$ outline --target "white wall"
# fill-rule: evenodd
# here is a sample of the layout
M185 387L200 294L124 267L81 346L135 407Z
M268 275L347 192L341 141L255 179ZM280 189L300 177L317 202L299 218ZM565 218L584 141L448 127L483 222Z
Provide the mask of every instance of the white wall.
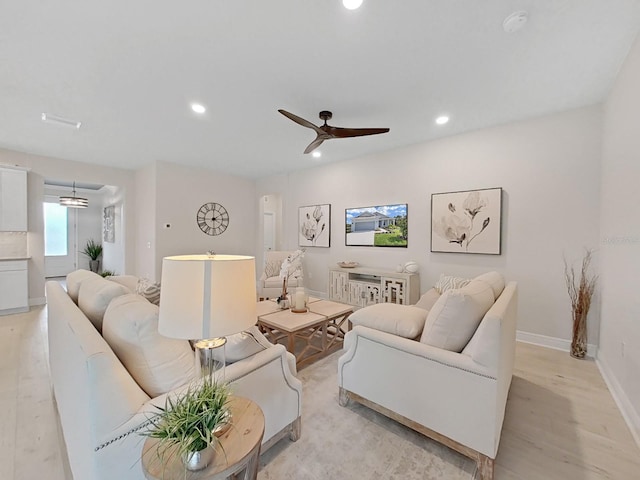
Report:
M315 291L326 292L329 266L340 260L355 260L364 265L393 269L399 263L414 260L420 264L421 288L423 292L432 286L441 273L471 276L490 270L499 270L510 280L518 280L520 290L519 329L530 333L570 340L571 322L570 305L564 282L563 253L570 259L580 259L584 247L592 248L598 245L601 135L601 109L596 106L475 132L344 162L261 180L257 183L258 195L281 191L283 198L285 249L297 248L298 206L320 203L331 203L331 249L308 248L305 260L305 286ZM503 243L501 256L430 253L430 194L490 187L503 187ZM409 203L409 248L344 247L344 208L378 205L390 203ZM598 313L596 307L589 319L589 343L598 343Z
M65 160L0 149L0 164L15 165L31 169L28 175L28 232L29 254L32 258L29 262L29 298L32 303L44 302L44 232L42 203L44 195L44 179L48 178L117 186L123 189L123 201L125 201L123 235L125 245L123 262L126 273L133 272L135 265L135 216L134 201L128 201L127 195L132 195L134 184L134 176L131 171L127 170Z
M640 37L630 52L605 105L603 147L601 208L602 260L603 267L601 280L602 298L601 334L598 359L613 392L635 435L636 440L640 446L640 296L637 288L640 269L640 215L638 211L638 192L640 176L640 87Z
M156 164L154 163L136 171L135 175L136 187L135 195L136 207L137 228L136 233L137 237L136 248L136 269L137 275L143 278L154 279L159 278L159 272L156 272L156 234L157 230L156 221L157 203L156 180Z
M203 254L210 250L223 254L232 254L255 255L256 250L257 212L258 211L254 181L219 173L209 170L181 166L165 162L156 162L156 271L155 278L160 281L162 257L185 254ZM217 236L209 236L201 231L196 220L197 211L204 204L209 202L218 203L225 207L230 217L229 225L225 232ZM165 228L165 224L170 224L171 228Z

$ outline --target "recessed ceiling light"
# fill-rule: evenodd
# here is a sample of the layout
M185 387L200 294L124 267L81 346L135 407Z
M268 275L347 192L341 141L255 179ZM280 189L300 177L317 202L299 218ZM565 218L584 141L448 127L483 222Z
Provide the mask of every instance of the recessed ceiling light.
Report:
M449 122L449 117L445 115L443 115L436 118L435 123L438 125L443 125Z
M343 0L342 4L343 2L344 7L350 10L354 10L358 8L362 5L363 1L364 0Z
M322 156L321 152L316 150L317 151L313 151L312 154L313 158L320 158Z
M191 103L191 108L195 113L202 114L206 112L206 108L203 105L195 103Z
M81 126L81 122L67 119L54 115L42 112L41 117L42 121L46 122L74 128L78 130Z
M524 11L517 11L507 16L503 22L503 28L506 33L513 33L523 28L527 22L528 18L528 13Z

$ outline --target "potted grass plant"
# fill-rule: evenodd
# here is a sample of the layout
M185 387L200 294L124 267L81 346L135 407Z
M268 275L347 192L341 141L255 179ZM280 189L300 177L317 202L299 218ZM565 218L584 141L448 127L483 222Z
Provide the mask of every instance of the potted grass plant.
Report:
M90 271L97 273L99 271L100 261L99 259L102 253L103 249L102 245L96 242L92 239L89 239L86 244L82 253L87 256L90 260Z
M218 438L230 426L231 416L228 405L230 398L228 385L207 377L202 382L191 386L183 394L176 396L168 396L163 407L158 407L160 411L150 419L150 428L141 434L158 440L157 451L159 458L163 461L169 455L178 455L187 470L196 471L205 468L214 457Z

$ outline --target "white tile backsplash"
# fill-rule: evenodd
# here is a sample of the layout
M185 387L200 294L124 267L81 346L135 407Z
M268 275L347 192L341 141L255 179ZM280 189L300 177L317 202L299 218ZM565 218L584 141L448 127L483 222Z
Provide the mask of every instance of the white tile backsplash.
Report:
M28 256L27 239L27 232L0 232L0 258L7 257L24 257Z

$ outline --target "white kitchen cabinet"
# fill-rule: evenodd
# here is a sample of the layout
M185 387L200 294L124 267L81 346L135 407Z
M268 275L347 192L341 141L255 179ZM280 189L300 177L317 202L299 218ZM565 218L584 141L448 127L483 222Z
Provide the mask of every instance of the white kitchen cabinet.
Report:
M409 305L415 304L420 298L420 282L418 274L402 273L363 267L349 268L334 267L329 270L329 299L335 301L362 307L382 302Z
M23 312L28 311L28 273L27 260L7 260L5 261L0 261L0 315Z
M8 168L0 168L0 231L27 231L27 172L23 170Z

